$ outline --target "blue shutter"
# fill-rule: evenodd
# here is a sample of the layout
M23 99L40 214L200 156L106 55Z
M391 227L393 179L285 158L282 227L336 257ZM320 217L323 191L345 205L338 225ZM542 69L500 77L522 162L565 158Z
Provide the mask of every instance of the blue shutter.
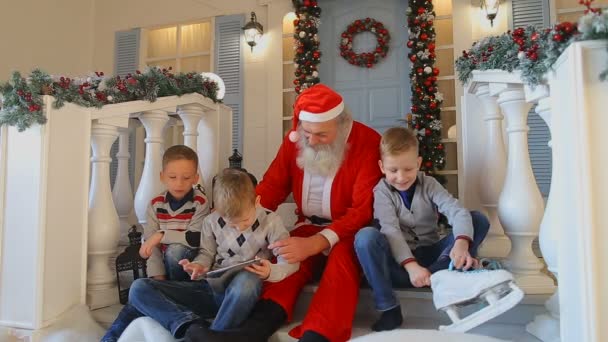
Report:
M129 73L134 73L139 67L140 33L140 29L136 28L128 31L119 31L115 33L115 48L114 75L119 75L123 76ZM132 188L134 183L135 138L134 130L130 132L129 149L131 156L129 160L129 171ZM116 153L118 152L118 137L112 146L110 154L112 161L110 167L110 174L111 184L113 187L116 176L118 163L117 165Z
M536 106L534 106L528 116L528 125L530 129L528 137L529 151L533 170L536 180L541 192L544 196L548 196L552 171L551 158L551 149L546 145L550 139L550 133L547 126L534 110ZM512 28L531 26L541 29L550 26L549 5L549 0L512 0Z
M140 30L139 28L127 31L119 31L115 33L115 52L114 75L125 75L129 73L134 73L139 67Z
M226 91L223 102L233 110L232 125L232 147L242 152L243 148L243 78L242 27L244 24L244 15L216 16L215 37L215 72L224 80Z
M540 29L550 26L549 5L549 0L511 0L512 11L511 26L513 28L530 26L534 26L539 29Z

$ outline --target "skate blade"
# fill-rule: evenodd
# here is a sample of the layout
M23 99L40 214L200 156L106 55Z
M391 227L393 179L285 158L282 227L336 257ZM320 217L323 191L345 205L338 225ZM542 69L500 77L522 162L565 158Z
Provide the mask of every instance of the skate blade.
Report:
M450 332L459 332L463 333L484 323L492 319L514 307L523 299L524 295L523 291L512 282L509 282L510 293L501 298L499 297L499 293L489 290L481 296L490 304L488 306L462 319L458 317L457 310L455 305L446 308L446 312L453 322L453 324L446 326L440 326L438 330Z

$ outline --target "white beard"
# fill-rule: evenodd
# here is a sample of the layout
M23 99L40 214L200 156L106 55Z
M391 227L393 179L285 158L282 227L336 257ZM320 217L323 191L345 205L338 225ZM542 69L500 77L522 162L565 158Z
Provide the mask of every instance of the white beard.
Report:
M309 145L302 128L298 126L298 132L300 136L298 143L299 150L298 155L296 160L299 167L312 174L326 177L330 177L335 175L339 169L344 159L347 149L347 137L350 131L350 125L344 125L347 127L341 127L334 142L330 144L318 145L314 147Z

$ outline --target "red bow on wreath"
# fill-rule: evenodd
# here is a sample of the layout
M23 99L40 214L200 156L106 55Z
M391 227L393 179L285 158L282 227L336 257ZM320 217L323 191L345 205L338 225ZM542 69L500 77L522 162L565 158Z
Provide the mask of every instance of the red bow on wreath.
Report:
M382 23L370 18L356 20L348 26L346 30L341 34L340 55L348 62L353 65L370 68L377 63L387 55L389 49L390 35L388 31ZM362 32L369 32L375 34L377 39L377 45L373 51L365 52L358 54L353 51L353 36Z

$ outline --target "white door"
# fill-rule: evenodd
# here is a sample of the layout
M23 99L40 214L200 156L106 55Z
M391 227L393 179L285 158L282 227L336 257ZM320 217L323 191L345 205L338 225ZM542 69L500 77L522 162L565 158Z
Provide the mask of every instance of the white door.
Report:
M331 86L343 95L345 102L352 110L355 120L362 122L381 132L390 127L403 124L399 119L404 119L410 108L409 61L407 57L407 33L406 0L387 0L377 1L355 0L326 0L319 2L322 10L319 32L322 52L320 71L321 82ZM391 35L388 55L372 68L353 66L340 56L339 45L342 33L348 25L357 19L363 19L367 17L382 22ZM371 33L360 33L354 37L354 49L355 53L370 52L376 47L376 37Z

